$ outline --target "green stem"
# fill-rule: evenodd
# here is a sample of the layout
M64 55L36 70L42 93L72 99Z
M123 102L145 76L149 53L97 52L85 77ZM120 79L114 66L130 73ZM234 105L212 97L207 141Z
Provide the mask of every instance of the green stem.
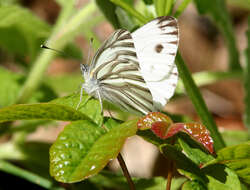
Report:
M40 176L23 169L19 168L18 167L7 162L2 160L0 160L0 170L5 172L22 178L25 179L30 182L38 185L46 189L52 189L53 187L53 190L64 190L64 188L60 187L55 187L55 186L52 180L49 180Z
M250 83L250 17L249 15L248 22L248 29L246 33L246 34L248 41L248 46L246 50L245 49L246 61L246 65L244 71L244 78L245 96L245 100L244 98L245 105L244 122L245 126L248 130L248 134L250 138L250 91L249 87Z
M177 63L177 67L181 78L185 87L186 91L192 102L195 108L203 123L208 129L209 130L214 141L214 146L215 150L218 150L224 147L225 147L224 141L223 140L211 115L207 108L207 107L203 99L199 90L195 84L193 79L181 56L179 52L178 51L176 59Z
M56 24L56 25L52 34L51 38L49 40L50 46L54 48L55 49L63 49L64 46L69 42L73 40L75 36L79 33L79 30L82 25L83 22L86 22L89 17L96 9L94 2L90 1L92 2L87 5L81 11L69 20L69 22L65 24L61 21L63 19L59 19L58 23L63 23L61 24ZM43 50L40 55L35 62L20 93L18 98L17 103L22 103L27 102L27 100L31 97L33 93L37 88L40 84L43 78L43 76L50 62L51 62L55 55L55 53L51 51L45 50ZM65 12L63 12L63 16L60 18L65 18ZM68 13L69 15L69 11L67 11Z
M127 12L130 14L143 24L147 23L148 21L143 15L132 7L130 6L125 2L121 0L109 0L118 6L122 8Z
M183 0L182 2L178 7L174 15L174 17L178 18L183 12L186 8L188 5L192 0Z

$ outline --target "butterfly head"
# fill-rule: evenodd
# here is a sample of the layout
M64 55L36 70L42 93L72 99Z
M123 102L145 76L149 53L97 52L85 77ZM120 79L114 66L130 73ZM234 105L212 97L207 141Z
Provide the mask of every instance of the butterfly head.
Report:
M80 67L81 71L84 76L85 72L86 74L89 68L87 64L81 64Z
M85 64L81 64L81 66L80 66L82 74L84 78L84 83L82 84L82 88L83 88L85 92L91 95L95 95L96 91L99 89L99 85L98 80L93 77L92 78L89 72L89 66Z

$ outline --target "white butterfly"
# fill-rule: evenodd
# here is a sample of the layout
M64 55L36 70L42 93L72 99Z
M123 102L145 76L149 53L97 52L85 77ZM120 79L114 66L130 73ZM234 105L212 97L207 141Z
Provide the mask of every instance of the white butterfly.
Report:
M162 16L151 21L132 33L122 29L115 31L103 44L98 50L91 62L90 66L81 63L81 69L85 82L82 84L81 95L84 88L86 93L94 96L99 99L102 107L102 98L132 113L147 114L148 112L157 111L163 107L174 93L178 78L178 72L174 61L178 46L178 27L176 18L168 16Z

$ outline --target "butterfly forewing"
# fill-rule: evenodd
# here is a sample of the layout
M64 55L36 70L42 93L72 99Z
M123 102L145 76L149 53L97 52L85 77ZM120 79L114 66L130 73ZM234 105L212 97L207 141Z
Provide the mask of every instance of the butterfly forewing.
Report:
M102 98L103 98L131 112L136 113L141 113L145 114L155 110L153 104L152 96L144 80L141 75L140 68L133 40L130 33L125 30L118 30L113 33L109 39L105 41L101 48L99 49L93 59L89 69L89 77L98 80L99 89L98 90Z
M178 78L178 72L176 66L174 62L178 46L178 28L177 21L175 18L168 16L163 16L155 19L135 31L132 35L137 54L138 59L140 62L140 66L142 75L147 85L151 92L155 106L160 109L166 104L168 100L174 93L177 84Z

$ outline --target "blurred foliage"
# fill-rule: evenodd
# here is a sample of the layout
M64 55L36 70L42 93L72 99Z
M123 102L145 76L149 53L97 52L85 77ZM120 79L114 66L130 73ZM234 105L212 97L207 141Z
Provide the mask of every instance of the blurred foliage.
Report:
M19 177L38 185L45 189L128 189L126 178L119 174L115 174L104 169L109 160L115 158L123 145L126 138L136 134L158 147L162 154L171 160L175 161L179 173L186 177L173 179L172 189L237 189L241 189L243 183L249 185L250 157L249 139L249 135L240 131L226 131L220 134L213 119L206 106L197 86L211 84L220 80L240 78L245 80L245 125L249 128L250 93L249 88L250 33L248 28L248 48L245 52L246 64L240 64L239 54L236 45L232 22L224 0L206 1L193 0L200 15L209 15L218 27L225 40L228 50L229 60L227 72L203 72L192 75L187 68L180 54L178 54L177 63L181 79L178 85L177 94L182 95L186 92L190 98L200 118L209 130L214 141L217 155L211 155L191 139L182 134L176 135L177 142L174 146L169 139L161 140L150 131L136 131L136 123L137 119L128 121L122 120L131 116L104 102L104 107L117 113L121 120L107 118L102 115L99 101L85 94L78 110L76 110L80 98L78 93L59 98L58 95L69 94L77 90L83 79L79 72L71 74L66 73L56 76L47 76L46 71L55 56L72 59L81 60L85 57L80 49L75 43L75 38L79 36L89 40L94 37L93 49L97 49L100 45L100 39L95 32L95 26L102 23L104 16L114 29L121 28L133 31L156 16L167 15L180 16L191 1L187 0L178 1L172 0L145 0L141 1L123 0L98 0L79 6L75 0L56 0L61 9L54 25L50 25L44 20L35 15L31 10L22 6L18 0L0 0L0 109L0 135L7 137L7 141L0 144L0 170ZM52 120L70 121L50 149L51 144L38 141L27 141L27 137L39 127L49 127L57 125ZM166 179L159 177L154 177L150 179L132 178L137 189L157 190L165 189ZM228 4L250 10L250 0L227 0ZM63 185L55 181L49 174L49 165L50 163L50 172L57 180L69 183L86 179L81 182L73 184ZM65 53L58 53L40 48L41 43ZM172 115L172 119L176 122L183 122L188 117ZM222 136L228 146L224 147ZM101 127L103 123L108 131ZM240 65L246 65L243 69ZM250 29L250 18L248 24Z

